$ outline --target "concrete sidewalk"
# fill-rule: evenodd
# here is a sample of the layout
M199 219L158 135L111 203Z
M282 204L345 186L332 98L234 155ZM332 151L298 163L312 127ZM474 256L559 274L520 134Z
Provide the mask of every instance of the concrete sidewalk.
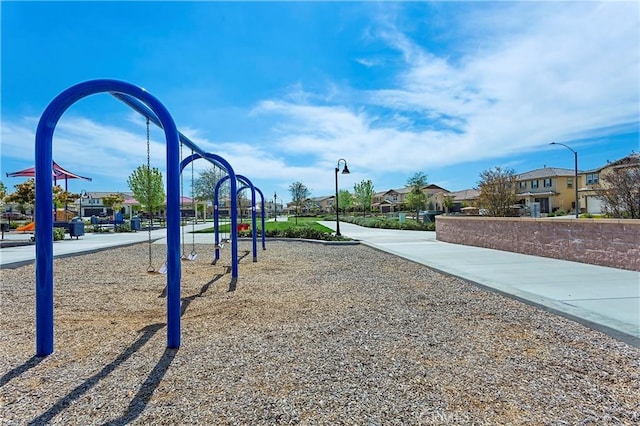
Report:
M67 234L64 240L54 242L53 247L54 258L62 257L80 253L89 253L115 247L145 242L149 239L149 231L144 231L121 233L87 233L77 239L71 239ZM0 264L2 268L19 266L33 262L35 258L35 244L24 246L0 248ZM185 233L184 238L186 244L191 244L193 235L195 235L196 243L208 243L213 244L215 234L190 234L192 229L198 230L213 227L213 222L195 224L193 228L191 224L187 224L184 229ZM5 241L19 241L28 242L31 235L13 231L5 233ZM166 228L151 230L151 238L154 243L166 244Z
M514 297L564 316L636 346L640 348L640 272L631 271L567 261L448 243L437 241L435 232L374 229L340 222L341 235L359 240L367 245L425 265L445 273L453 275ZM335 230L335 222L324 221L320 224Z

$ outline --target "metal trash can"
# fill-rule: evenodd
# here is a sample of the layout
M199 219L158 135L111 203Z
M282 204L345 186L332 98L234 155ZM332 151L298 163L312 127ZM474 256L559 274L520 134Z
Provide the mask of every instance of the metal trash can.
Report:
M132 231L140 231L141 229L141 220L139 217L135 216L131 218L130 222L130 226Z
M74 237L78 238L80 236L84 236L85 233L84 228L84 222L79 220L75 221L72 221L67 225L69 232L70 237Z
M99 220L97 216L93 215L92 215L90 219L90 223L93 225L95 225L99 224Z

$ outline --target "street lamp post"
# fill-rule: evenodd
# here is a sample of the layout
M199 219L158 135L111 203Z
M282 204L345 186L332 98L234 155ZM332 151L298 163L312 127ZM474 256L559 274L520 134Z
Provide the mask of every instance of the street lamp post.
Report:
M82 189L80 193L79 204L79 216L82 221L82 200L89 197L86 191L87 190Z
M274 221L277 222L277 194L278 193L274 192Z
M344 166L341 174L349 174L350 172L347 166L346 160L342 158L338 160L337 165L335 169L335 197L336 219L336 236L341 236L339 222L339 214L338 191L338 173L340 170L340 162L344 162Z
M573 152L574 156L574 177L575 199L575 214L577 220L579 217L579 209L578 186L578 152L563 143L551 142L550 145L559 145L564 147L568 149Z

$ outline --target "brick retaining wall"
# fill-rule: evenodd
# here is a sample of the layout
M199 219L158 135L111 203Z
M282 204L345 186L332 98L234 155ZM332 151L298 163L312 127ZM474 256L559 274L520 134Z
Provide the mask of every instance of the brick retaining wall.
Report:
M436 239L441 241L501 250L625 269L640 271L640 220L596 219L508 218L450 216L436 216Z

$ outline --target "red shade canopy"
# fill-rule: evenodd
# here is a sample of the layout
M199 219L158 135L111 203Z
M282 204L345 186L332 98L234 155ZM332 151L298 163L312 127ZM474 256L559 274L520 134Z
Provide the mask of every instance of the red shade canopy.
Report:
M55 180L60 179L81 179L90 181L93 179L86 177L84 177L68 171L60 166L54 161L53 164L53 177ZM35 167L31 167L26 169L11 173L6 173L6 177L35 177Z

